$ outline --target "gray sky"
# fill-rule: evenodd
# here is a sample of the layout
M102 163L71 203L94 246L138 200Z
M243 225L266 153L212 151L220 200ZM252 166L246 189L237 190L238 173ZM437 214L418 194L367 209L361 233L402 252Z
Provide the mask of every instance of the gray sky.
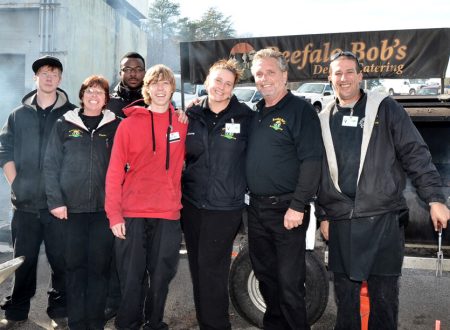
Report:
M256 37L282 35L292 35L322 33L404 29L450 27L450 0L426 0L422 1L400 0L279 0L272 1L252 0L179 0L181 15L193 19L198 19L209 7L215 7L226 16L231 16L235 30L239 36L252 36Z

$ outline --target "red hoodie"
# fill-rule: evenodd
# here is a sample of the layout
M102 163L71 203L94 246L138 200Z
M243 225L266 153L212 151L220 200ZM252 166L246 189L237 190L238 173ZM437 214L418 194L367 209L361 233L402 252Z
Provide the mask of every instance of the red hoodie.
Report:
M138 106L129 107L124 110L127 117L120 123L115 136L111 157L106 178L106 196L105 207L110 223L110 227L124 222L124 217L151 218L160 218L177 221L180 217L181 201L181 174L184 160L187 125L179 122L171 104L168 112L162 113L153 112L153 125L155 140L155 148L153 152L152 125L152 117L148 109ZM169 140L170 148L169 167L166 171L166 160L167 130L169 126L169 110L172 114L172 128Z

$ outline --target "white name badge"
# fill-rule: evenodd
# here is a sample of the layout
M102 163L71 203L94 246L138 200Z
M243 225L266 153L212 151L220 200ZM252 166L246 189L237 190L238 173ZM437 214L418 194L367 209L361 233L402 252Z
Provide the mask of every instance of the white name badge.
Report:
M226 123L225 126L225 133L230 134L239 134L240 132L240 124L238 123Z
M250 197L248 193L245 194L244 202L246 205L250 205Z
M174 132L170 133L169 137L169 141L172 142L180 140L180 137L179 132Z
M353 127L357 127L358 121L358 116L343 116L342 125L342 126Z

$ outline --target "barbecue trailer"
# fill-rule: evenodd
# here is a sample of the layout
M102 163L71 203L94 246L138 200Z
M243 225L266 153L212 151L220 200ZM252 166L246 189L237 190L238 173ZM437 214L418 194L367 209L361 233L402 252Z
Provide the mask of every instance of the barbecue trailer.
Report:
M394 97L402 104L428 145L435 164L442 178L443 187L447 200L447 205L450 206L450 95L446 94L445 78L450 56L450 28L445 28L429 29L382 31L374 31L248 38L187 42L180 43L181 80L199 84L204 82L209 68L217 59L232 58L237 60L244 71L242 83L253 83L250 70L253 56L260 49L270 47L280 50L285 56L289 64L288 78L289 82L327 80L330 55L343 50L349 50L356 54L361 61L365 84L362 88L368 89L377 85L373 83L380 79L419 79L440 78L440 95L411 95ZM413 186L409 182L404 192L409 210L409 222L405 229L406 243L406 254L403 267L428 269L434 272L436 265L436 255L438 236L431 224L428 206L418 198ZM255 326L262 327L262 319L265 305L258 288L258 282L254 276L248 254L248 247L244 240L237 256L232 263L229 284L231 301L238 312ZM314 251L316 232L316 222L312 213L307 236L306 271L306 298L308 319L312 325L320 318L327 305L329 289L329 277L325 262L326 252L319 256L318 251ZM444 231L442 238L444 255L450 253L450 235ZM450 271L450 263L444 260L443 270Z

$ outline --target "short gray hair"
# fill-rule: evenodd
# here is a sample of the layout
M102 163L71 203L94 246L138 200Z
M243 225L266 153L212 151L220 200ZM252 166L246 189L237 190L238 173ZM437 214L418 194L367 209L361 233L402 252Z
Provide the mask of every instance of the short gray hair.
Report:
M254 67L254 63L258 60L265 58L273 58L278 61L278 65L279 67L282 72L287 72L288 70L288 65L285 56L280 51L270 48L264 48L266 49L262 49L255 53L255 54L252 61L252 66L251 71L253 75L254 73L253 69Z

